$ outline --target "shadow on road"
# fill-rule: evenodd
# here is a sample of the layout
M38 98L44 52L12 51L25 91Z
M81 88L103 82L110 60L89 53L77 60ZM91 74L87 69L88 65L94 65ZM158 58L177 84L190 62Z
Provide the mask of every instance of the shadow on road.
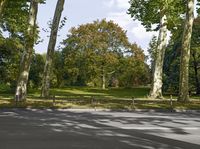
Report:
M132 148L141 149L148 149L152 148L157 149L182 149L184 148L199 149L200 145L196 140L200 139L199 120L200 114L162 113L142 113L138 112L134 113L122 112L91 112L47 110L21 110L0 110L0 148L3 149L78 149L134 149ZM195 128L191 128L191 124L195 126ZM198 130L194 129L198 126ZM197 138L193 137L197 136Z

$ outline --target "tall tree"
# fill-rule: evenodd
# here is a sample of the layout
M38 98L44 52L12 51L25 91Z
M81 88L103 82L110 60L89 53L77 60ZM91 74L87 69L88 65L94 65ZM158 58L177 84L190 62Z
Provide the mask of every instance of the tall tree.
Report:
M0 18L1 18L3 10L6 0L0 0Z
M163 71L163 65L165 50L167 43L167 19L165 13L165 7L163 7L160 12L160 24L159 35L157 45L156 54L154 63L153 76L152 84L150 93L150 97L155 98L162 98L162 87L163 81L162 83Z
M30 67L31 60L33 53L33 48L35 41L36 23L37 14L38 8L38 0L32 0L30 3L29 19L28 23L29 22L27 31L25 39L25 50L23 56L21 60L20 68L20 72L17 84L15 95L15 100L18 101L26 100L27 88L28 79Z
M189 101L189 87L188 83L189 75L189 69L190 51L190 47L192 31L193 24L194 18L194 0L187 0L186 6L187 6L186 12L186 16L184 29L182 41L181 55L180 68L179 88L179 92L178 101L182 102L186 102Z
M153 0L130 0L130 4L129 13L133 18L138 20L141 21L142 25L144 25L148 31L152 29L152 24L160 24L153 30L159 30L159 37L158 35L156 54L154 62L155 62L153 75L153 79L150 93L150 97L153 98L162 98L162 89L163 65L165 49L167 44L167 29L169 29L175 25L174 22L180 18L180 14L182 11L182 7L179 7L181 1L179 0L174 1L170 0L159 0L161 1Z
M50 80L51 71L52 67L52 64L55 48L57 38L57 34L59 26L60 20L64 5L65 0L58 0L57 3L56 7L52 24L51 29L51 33L49 41L48 48L47 52L45 65L44 70L42 84L41 96L43 97L47 97L49 96Z

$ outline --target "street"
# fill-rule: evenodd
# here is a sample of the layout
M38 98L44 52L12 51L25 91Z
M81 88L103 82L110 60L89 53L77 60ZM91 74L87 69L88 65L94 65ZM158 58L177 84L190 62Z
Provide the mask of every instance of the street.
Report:
M0 149L135 149L200 149L200 113L196 113L156 112L119 112L105 111L83 110L53 110L49 109L47 110L25 109L5 109L0 111Z

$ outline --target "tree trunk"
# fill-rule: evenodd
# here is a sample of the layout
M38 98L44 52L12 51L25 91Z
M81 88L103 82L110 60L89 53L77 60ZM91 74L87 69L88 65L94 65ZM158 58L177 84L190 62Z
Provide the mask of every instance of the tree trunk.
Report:
M192 53L193 60L193 64L195 75L195 79L196 83L195 81L196 85L195 83L196 87L196 95L200 95L200 83L198 71L198 63L196 59L196 52L194 49Z
M152 84L150 94L150 98L162 98L162 87L163 81L162 83L163 68L163 64L165 51L167 43L167 22L166 15L162 14L164 15L161 15L160 25L158 41L157 47L155 60L154 63L153 76Z
M52 68L52 64L55 48L57 38L57 34L59 26L60 20L64 5L65 0L58 0L57 3L55 11L52 25L51 30L50 40L49 41L47 53L45 65L44 69L43 78L42 84L41 97L47 97L49 96L50 80L51 70Z
M6 0L0 0L0 19L2 16L2 14Z
M38 4L37 0L32 0L30 5L29 20L29 25L27 31L27 33L25 39L26 39L25 44L25 50L22 57L20 65L20 72L16 88L15 96L15 100L18 101L26 100L27 88L28 79L30 67L31 60L33 53L33 48L35 40L35 30L36 20L38 8Z
M103 66L102 67L102 89L105 89L106 87L106 81L105 70Z
M194 18L194 0L187 0L187 8L185 24L182 40L181 60L180 63L180 70L179 87L179 92L178 101L181 102L185 102L189 101L189 87L188 83L189 75L189 68L190 50L190 46L192 31L193 24Z

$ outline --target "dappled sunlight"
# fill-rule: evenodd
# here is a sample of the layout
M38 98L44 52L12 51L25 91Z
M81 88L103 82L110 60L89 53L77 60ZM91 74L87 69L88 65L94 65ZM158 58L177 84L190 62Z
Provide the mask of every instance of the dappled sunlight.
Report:
M140 112L104 112L74 111L54 110L50 109L46 110L26 109L28 110L7 110L1 111L0 118L1 122L0 127L1 136L6 137L10 135L18 137L18 141L26 142L26 139L33 137L37 137L36 142L45 138L48 140L49 148L54 148L50 146L58 141L59 141L58 147L62 148L60 143L62 142L70 148L75 148L74 144L87 148L92 149L94 144L100 148L110 149L112 147L117 148L137 148L146 149L150 147L155 148L165 148L167 149L186 148L190 146L192 149L199 148L200 145L198 141L199 137L198 133L200 132L199 121L199 113L193 114L171 113L145 113L141 114ZM15 121L15 127L11 128L6 124L12 125L11 121ZM57 136L60 140L52 140L53 136ZM190 138L195 136L195 138L191 142ZM0 137L1 141L4 138Z

